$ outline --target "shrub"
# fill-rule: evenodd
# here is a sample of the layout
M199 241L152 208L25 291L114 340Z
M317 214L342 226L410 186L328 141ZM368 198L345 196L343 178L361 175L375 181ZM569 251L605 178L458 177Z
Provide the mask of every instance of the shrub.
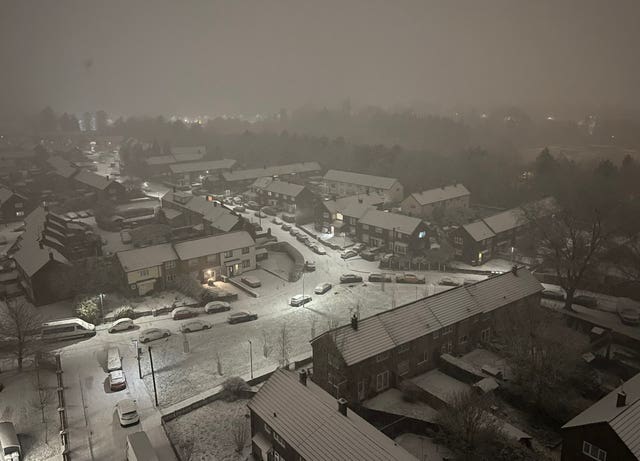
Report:
M84 298L79 300L76 304L75 309L75 315L83 320L90 323L95 324L99 321L100 317L100 310L98 305L93 298Z
M406 401L412 403L420 400L421 396L420 395L420 390L413 385L404 381L400 383L399 388L402 393L402 398Z
M126 306L121 306L114 314L114 320L116 320L124 318L134 318L135 313L134 310L131 306L125 305Z
M223 390L222 393L224 399L230 401L234 401L244 397L242 393L250 390L250 386L243 379L239 377L230 377L225 380L222 385Z

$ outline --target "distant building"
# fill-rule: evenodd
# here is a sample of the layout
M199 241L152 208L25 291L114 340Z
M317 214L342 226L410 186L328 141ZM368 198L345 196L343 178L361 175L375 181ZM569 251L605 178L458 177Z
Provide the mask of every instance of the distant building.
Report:
M418 461L413 456L348 408L345 401L336 400L307 378L306 372L296 373L278 368L248 404L251 418L252 453L254 459L261 461L289 460L322 461L327 460L340 461Z
M194 146L192 147L176 147L172 148L169 154L144 157L139 166L147 177L157 176L170 173L170 166L177 164L201 161L206 155L206 146ZM133 159L134 163L139 159Z
M241 170L234 170L222 173L219 178L207 178L208 187L212 190L223 191L227 189L237 192L240 192L250 186L253 182L259 178L271 177L271 178L289 182L298 182L303 179L321 171L320 165L316 162L305 162L301 163L296 163Z
M171 177L171 182L177 186L190 186L195 183L202 183L205 177L212 175L216 175L223 172L230 171L237 162L232 159L223 159L219 160L213 160L193 162L175 163L168 166Z
M245 220L217 201L209 201L204 197L192 195L188 193L182 192L168 191L161 199L161 208L164 215L164 220L173 227L198 226L202 226L202 232L206 235L224 233L244 229L245 225Z
M640 373L632 378L571 420L562 427L562 435L563 439L561 461L640 461Z
M333 196L340 197L364 194L380 194L386 196L386 202L393 203L398 203L403 199L404 195L403 185L395 178L382 177L339 170L329 170L324 176L323 180L325 187L326 193Z
M542 286L532 274L524 268L515 270L469 285L451 289L364 319L352 318L351 324L328 331L312 339L314 373L313 381L336 398L345 398L353 405L399 384L403 380L437 368L438 358L443 354L461 354L469 351L479 343L489 341L501 316L515 309L526 309L539 304Z
M358 220L356 228L357 239L371 247L385 249L397 255L411 255L428 248L429 241L427 224L418 218L368 208Z
M305 186L269 178L261 178L255 182L260 182L259 186L254 183L254 189L257 194L258 202L262 205L267 205L295 216L296 224L300 225L313 221L314 207L317 198Z
M411 194L401 202L401 206L402 212L410 216L420 217L424 219L430 219L436 209L444 210L450 208L468 208L470 203L470 193L463 184L455 184Z
M0 187L0 222L5 222L20 221L34 209L36 203L23 195L15 192L3 187Z
M315 221L315 226L317 230L327 234L338 234L343 233L350 236L355 236L357 228L357 223L367 210L372 209L377 209L383 205L386 199L385 195L373 193L343 197L332 200L327 200L316 202Z
M124 186L113 178L108 176L103 176L93 172L80 169L72 178L76 185L75 188L79 193L87 193L91 194L98 200L107 200L115 202L120 202L126 200L126 190Z

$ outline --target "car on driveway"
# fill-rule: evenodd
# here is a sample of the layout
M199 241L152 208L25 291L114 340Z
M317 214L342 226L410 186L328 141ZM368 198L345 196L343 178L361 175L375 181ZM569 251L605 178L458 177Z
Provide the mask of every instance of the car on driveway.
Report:
M363 243L355 243L350 249L359 253L360 252L367 246Z
M123 370L116 370L109 373L109 387L111 391L117 391L122 390L126 388L126 380Z
M271 216L275 216L277 214L277 210L274 208L269 206L265 206L260 210L264 213Z
M368 281L373 282L391 282L392 278L390 274L374 273L373 273L369 275L368 280Z
M132 319L128 318L122 318L113 322L112 326L108 328L108 333L112 333L129 330L134 328L135 326Z
M228 319L228 323L233 324L252 321L258 319L258 314L251 313L247 312L239 312L229 315Z
M343 259L348 259L357 256L357 252L353 250L346 250L342 252L340 256Z
M150 328L144 330L140 332L139 336L139 340L141 343L145 343L159 339L169 337L171 334L170 330L161 328Z
M276 225L281 225L282 223L282 221L276 216L271 219L271 222Z
M303 306L303 305L312 301L312 297L308 295L304 295L300 294L293 296L290 300L290 305L295 307L298 306Z
M555 300L560 301L564 301L565 297L565 295L563 291L556 289L544 289L541 293L541 297L547 299Z
M632 307L623 307L616 310L623 324L630 325L636 325L640 324L640 312L636 309Z
M315 262L311 261L306 261L304 266L304 270L310 272L314 271L316 270L316 266Z
M439 285L445 286L449 286L456 287L461 285L462 284L453 279L448 277L444 277L439 281Z
M573 297L573 303L576 304L591 308L593 308L597 307L598 303L597 298L593 297L594 296L582 295L577 295Z
M193 308L185 307L179 307L172 310L171 314L172 320L180 320L194 317L198 316L199 312Z
M230 303L223 301L214 301L206 304L204 309L207 314L216 313L221 312L228 311L232 308L231 307Z
M310 249L319 255L325 255L327 254L326 251L321 245L317 244L314 244L310 246Z
M139 423L140 419L137 410L137 405L135 400L131 399L123 399L116 404L116 409L119 421L121 426L124 427L134 425Z
M211 323L203 320L192 320L183 323L180 328L180 332L187 333L197 331L206 330L211 328Z
M398 274L396 277L396 283L418 284L425 284L426 282L424 277L420 277L414 274L408 273L404 273L406 274Z
M281 229L285 231L289 231L293 228L292 227L291 225L287 223L283 223L281 226Z
M233 207L233 211L240 212L238 213L242 213L246 212L246 208L244 206L240 205L237 205Z
M355 274L343 274L340 278L340 283L356 283L364 281L362 280L364 279L360 276Z
M320 284L315 287L314 292L316 294L323 294L327 292L332 289L332 284L328 283L324 283Z
M251 276L246 276L241 278L241 282L252 288L257 288L261 286L261 281L255 277Z

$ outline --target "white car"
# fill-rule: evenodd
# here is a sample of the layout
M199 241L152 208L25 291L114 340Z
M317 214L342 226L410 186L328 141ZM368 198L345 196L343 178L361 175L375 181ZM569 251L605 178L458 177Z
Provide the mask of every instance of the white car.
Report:
M109 333L113 333L121 331L125 331L134 328L134 324L132 319L128 318L122 318L117 320L116 320L108 330Z
M167 329L157 328L150 328L144 330L140 332L139 337L139 342L144 343L151 341L163 338L167 338L171 335L171 331Z
M116 370L109 373L109 386L111 391L118 391L126 388L126 380L123 370Z
M295 296L291 298L290 303L291 306L301 306L312 301L312 297L308 295L304 295L300 294Z
M228 311L231 309L231 305L227 302L223 301L214 301L207 303L205 307L205 312L208 313L216 313L221 312Z
M123 399L116 404L116 409L119 421L122 427L130 426L139 423L140 419L138 414L137 409L136 401L132 399Z
M211 328L211 323L206 321L200 320L193 320L184 323L181 325L180 330L185 333L204 330Z
M323 283L318 285L317 285L314 290L315 295L316 294L323 294L327 292L332 289L332 284L328 283Z

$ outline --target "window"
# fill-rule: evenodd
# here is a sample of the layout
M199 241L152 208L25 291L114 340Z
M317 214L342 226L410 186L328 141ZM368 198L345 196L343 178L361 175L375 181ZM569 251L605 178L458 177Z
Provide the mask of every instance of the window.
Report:
M459 339L459 344L465 344L468 340L468 336L466 335L462 335Z
M379 391L383 390L389 387L389 371L385 371L381 373L379 373L376 377L376 390Z
M420 359L418 363L419 365L422 364L427 363L429 360L429 351L427 350L425 350L421 353L423 354L419 357Z
M463 238L459 236L455 236L454 239L454 244L459 246L463 245Z
M441 354L449 354L451 353L453 348L453 344L452 341L448 341L442 345L441 348Z
M395 252L398 254L402 255L406 254L406 246L397 244L395 246Z
M401 376L406 375L409 371L409 360L405 360L398 363L398 374Z
M273 455L273 461L285 461L284 457L281 455L274 449L272 453Z
M264 429L266 433L270 435L272 434L272 430L268 424L266 423L264 423Z
M248 254L250 252L250 248L249 247L245 247L243 248L242 249L242 254Z
M487 328L481 331L481 341L486 342L488 342L490 339L490 328Z
M285 444L284 438L283 440L281 436L279 436L274 430L272 434L274 439L274 440L282 446L283 446L284 448Z
M453 326L450 325L450 326L445 327L443 331L443 336L446 335L451 334L453 331Z
M434 339L438 339L440 335L440 331L438 330L437 330L433 332L432 337Z
M24 215L24 211L16 211L16 216L21 217L25 216Z
M338 212L336 214L336 219L342 221L344 218L343 214L342 214Z
M176 261L168 261L166 262L165 263L165 268L168 269L172 269L176 267Z
M583 453L592 458L599 461L606 461L607 457L607 452L586 441L583 441L583 450L582 448Z
M376 362L381 362L389 358L390 354L388 351L377 355L376 358Z
M149 276L149 269L143 269L139 271L139 275L140 277Z
M168 275L167 276L167 281L171 282L175 280L176 275L174 274L170 274Z
M249 268L251 265L251 261L249 260L243 260L242 263L242 267L245 268Z
M410 344L408 343L404 343L406 344L401 344L398 351L399 353L403 353L409 351L410 349Z
M366 224L362 224L362 230L368 230L369 228L370 227Z
M230 250L225 252L225 257L227 257L228 258L233 256L233 250Z

